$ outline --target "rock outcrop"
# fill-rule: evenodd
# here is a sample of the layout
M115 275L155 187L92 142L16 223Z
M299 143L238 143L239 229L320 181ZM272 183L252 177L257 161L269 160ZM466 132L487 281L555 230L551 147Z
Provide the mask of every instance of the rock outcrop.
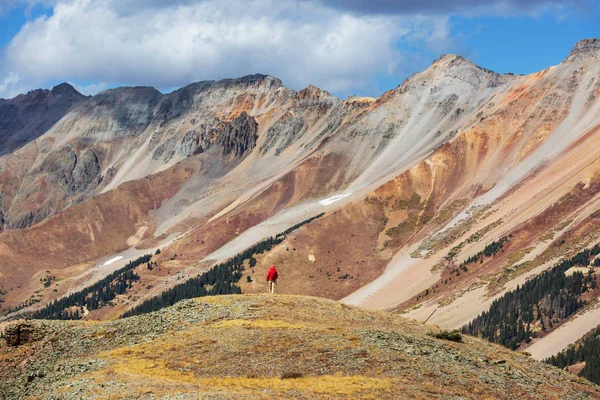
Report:
M46 325L42 322L34 321L16 321L8 324L4 329L3 334L6 344L13 347L28 344L42 340L47 337L47 332L44 326Z
M98 185L101 179L101 168L98 156L93 149L86 149L77 154L72 146L65 146L49 156L46 160L46 164L41 168L49 173L51 181L58 185L58 187L69 195L76 195Z
M241 157L248 152L252 150L256 146L256 142L258 138L258 124L254 118L250 116L245 112L242 112L239 116L235 117L232 121L225 126L222 133L218 137L218 143L222 145L225 155L233 154L237 158Z

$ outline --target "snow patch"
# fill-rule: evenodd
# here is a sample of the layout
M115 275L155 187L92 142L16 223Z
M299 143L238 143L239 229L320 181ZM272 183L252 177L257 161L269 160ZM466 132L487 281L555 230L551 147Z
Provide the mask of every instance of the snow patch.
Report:
M117 256L105 262L102 266L107 266L113 264L113 263L118 261L122 259L124 257L122 256Z
M326 199L320 200L319 203L324 206L326 206L334 203L351 195L353 193L350 193L346 194L336 195Z

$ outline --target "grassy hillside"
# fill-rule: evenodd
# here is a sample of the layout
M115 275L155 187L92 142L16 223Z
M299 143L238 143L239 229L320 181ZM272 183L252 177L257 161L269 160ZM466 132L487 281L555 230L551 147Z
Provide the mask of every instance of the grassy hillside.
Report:
M332 301L308 297L253 295L237 295L185 300L156 312L114 321L100 322L66 321L32 321L9 325L5 339L13 345L0 344L0 397L15 399L44 397L70 399L123 398L127 399L162 398L192 399L203 398L372 398L383 399L410 398L581 398L599 398L600 388L568 373L480 339L463 336L460 342L446 340L454 335L437 335L440 329L387 313L354 308Z

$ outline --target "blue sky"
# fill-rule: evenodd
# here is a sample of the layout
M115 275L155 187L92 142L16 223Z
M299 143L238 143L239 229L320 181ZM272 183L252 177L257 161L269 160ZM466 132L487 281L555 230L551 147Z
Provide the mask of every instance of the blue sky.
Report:
M442 1L434 0L217 0L0 0L0 97L6 98L39 87L47 88L66 80L88 95L104 89L122 85L148 85L166 91L200 80L233 77L260 72L280 77L286 86L298 89L313 84L342 97L352 94L376 96L398 85L409 75L425 68L442 53L457 53L486 68L500 72L531 73L562 62L578 39L600 36L600 2L589 0L509 0L495 1L473 0Z

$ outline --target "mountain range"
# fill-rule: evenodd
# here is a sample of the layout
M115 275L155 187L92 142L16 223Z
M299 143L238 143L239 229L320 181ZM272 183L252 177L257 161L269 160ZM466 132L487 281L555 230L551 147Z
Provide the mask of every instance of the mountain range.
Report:
M482 68L457 55L444 55L379 98L349 97L340 99L313 85L299 91L286 88L279 79L261 74L195 83L166 95L151 87L121 87L85 97L66 82L50 90L35 90L0 103L0 310L5 321L36 313L60 298L90 288L146 254L152 254L152 261L135 264L135 279L130 275L116 295L94 308L74 303L78 319L114 319L270 238L280 238L246 259L234 283L242 293L252 294L266 291L264 279L268 266L275 264L280 274L277 291L287 295L317 296L371 309L402 313L408 317L453 329L464 327L527 282L600 242L600 39L586 39L578 42L563 63L529 75L501 74ZM557 294L544 294L515 320L528 333L511 345L540 359L556 354L600 324L593 253L584 262L575 260L561 276L589 276L581 288L564 299ZM557 293L566 296L570 283L561 283ZM284 236L276 236L297 224L303 224Z

